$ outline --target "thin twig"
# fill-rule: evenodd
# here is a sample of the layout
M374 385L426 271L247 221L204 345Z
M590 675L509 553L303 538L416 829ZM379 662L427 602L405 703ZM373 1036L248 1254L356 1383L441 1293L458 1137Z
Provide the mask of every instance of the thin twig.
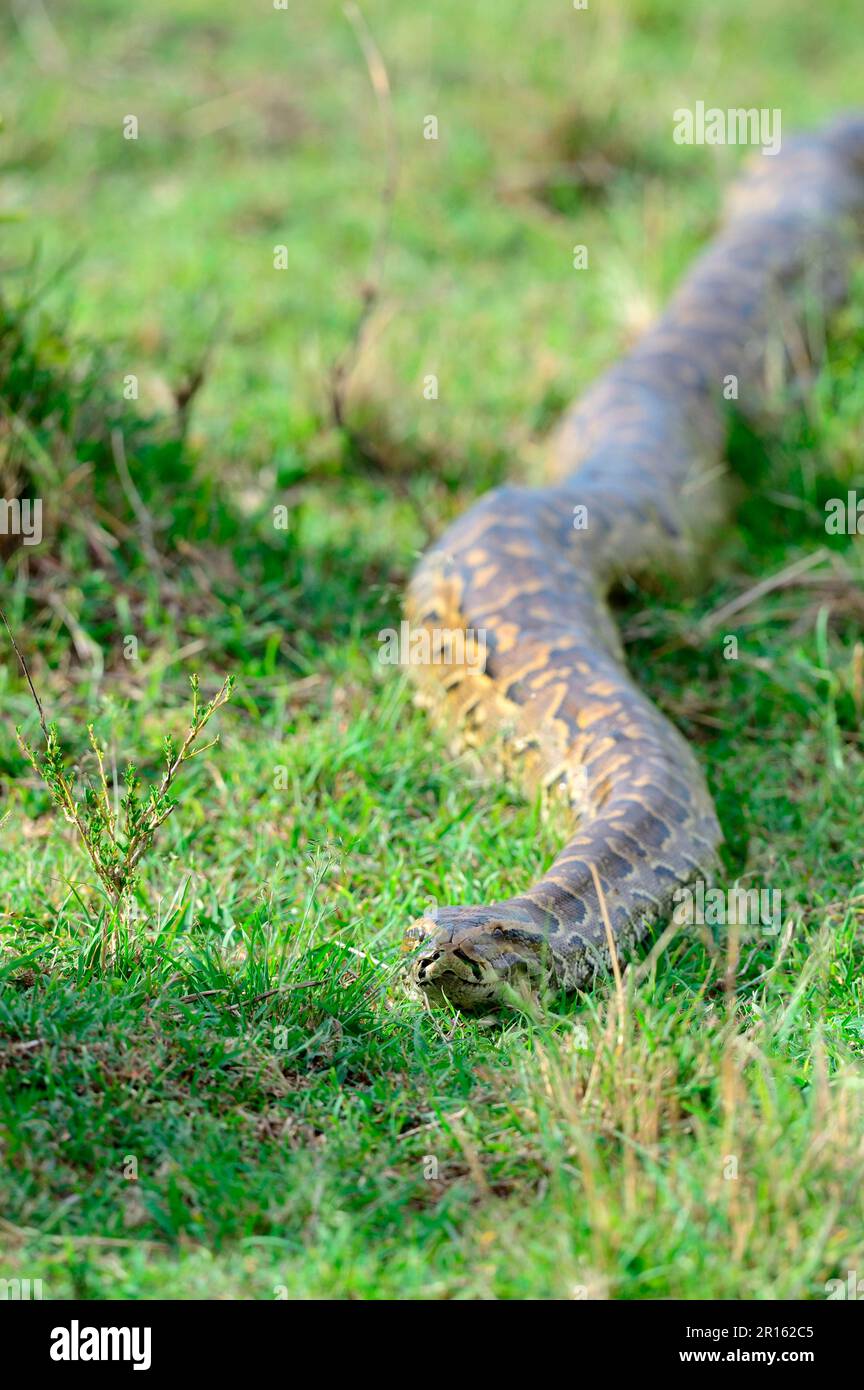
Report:
M769 577L752 586L734 599L724 604L705 615L698 624L699 631L706 634L720 625L728 618L735 615L769 593L792 584L804 573L827 560L830 554L821 546L816 551Z
M456 1114L448 1115L446 1123L454 1135L464 1156L471 1176L478 1190L483 1196L488 1198L491 1194L489 1185L480 1160L479 1152ZM458 1114L466 1113L463 1111Z
M0 617L6 630L38 711L41 728L47 743L49 733L42 705L31 678L29 670L22 654L18 647L4 610L0 606Z
M29 1237L54 1244L69 1244L73 1246L88 1246L114 1248L145 1247L149 1249L163 1251L169 1248L168 1243L138 1238L124 1238L93 1236L83 1236L66 1233L56 1235L43 1232L37 1228L17 1226L0 1216L0 1228L16 1239L23 1240Z
M372 251L367 276L361 288L361 304L357 320L348 345L332 366L330 377L331 408L336 425L350 433L346 421L345 397L348 381L359 358L372 312L379 299L384 264L390 240L393 211L399 178L399 162L398 141L389 76L381 53L355 0L349 0L342 8L354 31L365 60L370 80L379 108L385 135L385 171L381 197L381 216Z
M280 986L264 992L240 1003L228 1006L228 1011L239 1012L241 1008L250 1006L279 994L295 990L322 986L328 982L325 980L309 980L290 985Z
M155 544L153 520L142 499L133 480L128 466L123 433L118 427L111 430L111 444L113 460L125 494L139 523L141 531L142 545L147 558L157 575L162 570Z
M68 52L42 1L38 0L13 0L12 12L22 38L39 68L46 72L55 73L63 71L68 65Z

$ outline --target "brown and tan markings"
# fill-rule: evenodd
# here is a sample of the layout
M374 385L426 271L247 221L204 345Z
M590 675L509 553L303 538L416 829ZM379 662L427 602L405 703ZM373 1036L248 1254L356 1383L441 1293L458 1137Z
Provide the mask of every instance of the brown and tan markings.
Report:
M739 382L739 409L758 418L768 403L780 332L809 294L830 308L843 300L864 209L864 116L852 116L788 145L775 157L758 156L731 192L725 225L686 277L656 326L571 409L557 437L561 482L546 488L501 487L481 498L426 554L411 582L405 607L411 627L485 630L488 653L484 671L443 665L414 666L423 701L466 741L496 750L530 787L559 787L573 815L574 836L538 883L504 902L444 907L410 927L409 940L423 943L412 963L413 980L429 999L472 1009L508 997L508 987L547 982L569 989L583 987L610 958L594 873L607 904L617 950L624 952L667 912L677 887L712 870L721 834L702 771L684 738L631 681L606 599L612 585L626 576L638 579L659 568L685 579L699 569L709 537L730 515L722 461L727 427L722 395L724 379L733 374ZM588 526L573 529L576 506L587 506Z

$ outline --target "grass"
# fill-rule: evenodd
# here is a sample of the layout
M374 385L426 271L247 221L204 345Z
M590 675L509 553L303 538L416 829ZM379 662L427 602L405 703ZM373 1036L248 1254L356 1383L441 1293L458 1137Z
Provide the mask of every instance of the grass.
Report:
M0 490L45 498L44 544L4 553L2 600L64 744L86 768L88 722L107 751L109 786L131 760L148 783L158 778L166 729L180 740L187 675L199 669L206 698L233 674L236 696L213 720L222 741L190 765L178 805L140 869L133 907L110 971L99 968L104 906L85 859L15 744L14 724L34 743L39 724L8 647L0 674L3 856L0 860L0 1277L42 1278L48 1297L825 1297L825 1281L862 1267L864 1060L860 544L824 533L824 501L854 486L860 463L864 287L832 326L828 361L805 400L759 439L737 428L731 458L743 478L739 519L702 594L629 596L620 615L638 678L698 746L725 826L727 877L782 890L787 931L746 940L682 931L626 972L624 990L550 1001L542 1018L428 1015L403 990L401 930L425 905L517 892L548 859L566 834L555 813L453 756L377 653L377 630L397 623L402 584L426 538L501 477L544 478L544 436L564 403L625 348L711 230L737 151L674 147L670 111L690 101L781 107L785 133L854 103L860 89L854 5L616 3L577 14L561 3L364 4L363 13L389 66L401 174L380 288L347 389L347 428L333 424L328 381L354 335L380 217L384 162L380 117L353 30L336 3L240 15L224 0L87 1L57 8L52 28L1 17L0 324ZM823 546L823 562L716 625L708 615ZM573 282L573 243L591 247L591 270ZM126 114L139 114L139 141L120 136ZM439 141L422 140L426 114L439 115ZM289 271L273 270L274 245L289 246ZM427 373L439 375L438 400L422 396Z

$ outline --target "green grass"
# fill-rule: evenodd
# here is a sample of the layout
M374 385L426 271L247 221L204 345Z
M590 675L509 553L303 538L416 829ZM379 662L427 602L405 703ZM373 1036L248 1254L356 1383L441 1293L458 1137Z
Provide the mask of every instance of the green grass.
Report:
M784 133L858 99L857 7L737 0L720 8L630 0L574 13L565 2L365 3L362 10L389 66L401 173L379 298L348 391L348 430L337 430L328 407L328 374L353 335L379 220L384 164L380 117L353 31L336 3L238 11L225 0L80 1L55 8L55 35L0 17L0 291L1 495L19 484L45 499L45 543L4 555L2 601L68 747L83 758L91 719L114 764L154 775L165 730L182 731L187 674L198 669L209 695L231 671L238 693L218 718L222 744L188 769L177 809L143 868L133 918L107 975L97 965L103 906L79 849L19 755L12 725L36 738L35 713L5 644L0 672L0 1070L0 1277L43 1278L48 1297L825 1297L825 1281L862 1267L864 1053L862 824L864 797L858 643L862 614L860 545L824 536L824 501L860 481L864 286L832 327L828 362L800 407L760 439L736 430L731 459L743 477L740 526L725 539L717 575L699 595L630 596L620 615L638 678L698 746L725 827L727 876L781 889L789 932L740 942L684 931L626 973L623 1015L613 989L550 1002L542 1017L479 1019L427 1013L404 991L402 928L426 905L514 893L546 863L567 832L556 813L453 756L377 653L377 631L398 621L402 585L427 537L501 477L544 478L544 437L564 403L629 344L711 230L738 152L672 146L671 110L692 101L782 107ZM697 620L822 545L833 559L695 637ZM173 401L211 346L203 383L183 420ZM111 433L121 431L140 506L118 476ZM590 272L570 269L574 242L590 246ZM137 113L141 139L122 141L121 121ZM289 271L272 269L275 244L289 246ZM421 138L428 113L439 116L439 142ZM439 375L439 400L422 397L428 372ZM726 633L739 637L738 661L723 659ZM139 377L139 400L122 397L127 374ZM573 174L594 153L603 176Z

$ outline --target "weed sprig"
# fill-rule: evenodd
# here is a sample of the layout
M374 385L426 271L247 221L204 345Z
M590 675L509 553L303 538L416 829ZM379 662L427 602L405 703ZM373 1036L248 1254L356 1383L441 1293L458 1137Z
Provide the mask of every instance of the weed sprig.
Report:
M48 722L27 665L2 609L0 614L36 706L45 747L40 753L24 738L20 728L15 729L20 749L46 786L57 809L74 828L112 906L119 914L135 888L137 866L151 845L155 835L178 804L170 794L182 765L219 743L219 735L204 744L198 740L214 714L232 697L234 679L228 675L214 697L202 706L198 675L191 676L192 708L188 727L179 748L170 734L163 741L164 770L157 785L144 792L134 764L127 765L123 780L125 791L116 809L105 770L105 748L100 744L92 724L86 728L98 771L98 786L81 785L77 771L69 770L56 725Z

